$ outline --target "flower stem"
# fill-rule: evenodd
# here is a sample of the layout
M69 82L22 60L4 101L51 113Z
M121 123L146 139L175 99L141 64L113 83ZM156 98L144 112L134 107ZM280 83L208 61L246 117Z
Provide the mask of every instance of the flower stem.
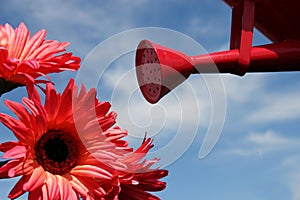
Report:
M1 98L2 94L6 93L18 87L23 86L20 84L16 83L8 81L7 81L4 79L0 78L0 96Z

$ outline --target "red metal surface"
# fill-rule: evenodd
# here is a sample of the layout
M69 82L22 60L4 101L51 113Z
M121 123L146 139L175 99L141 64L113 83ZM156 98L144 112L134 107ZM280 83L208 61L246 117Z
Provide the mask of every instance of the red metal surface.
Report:
M283 42L265 45L253 47L251 50L251 54L250 59L251 61L247 72L272 72L295 71L300 71L300 41L294 40L288 40ZM240 54L238 49L225 51L191 57L192 63L195 67L194 73L216 73L214 66L217 66L217 70L221 73L232 73L235 69L235 67L239 59Z
M254 0L255 4L255 27L272 41L277 42L283 41L286 39L293 39L300 40L300 22L299 24L300 14L299 10L300 6L300 0L290 0L286 1L282 0ZM239 9L241 9L241 5L244 0L223 0L232 7Z
M233 7L232 16L232 25L230 43L230 50L226 51L190 57L182 53L154 43L146 40L141 41L136 52L136 71L140 88L145 98L151 103L156 103L161 98L185 80L192 73L231 73L239 75L243 75L247 72L271 72L294 71L300 71L300 23L297 22L300 18L300 0L294 0L286 1L280 0L223 0ZM252 47L253 25L275 43L265 45Z
M233 7L232 10L232 17L231 26L230 49L239 49L240 47L241 35L242 23L242 19L243 13L240 8Z
M137 48L136 55L136 71L139 85L142 93L148 102L152 103L156 103L161 97L165 95L181 83L190 76L194 70L190 57L180 52L154 43L147 40L142 40Z
M235 72L237 66L240 58L240 50L236 49L208 54L204 54L190 57L180 52L154 43L147 40L142 40L139 45L136 52L136 72L141 91L149 103L156 103L161 98L188 78L193 73L231 73ZM267 72L290 71L300 71L300 41L294 40L288 40L283 42L259 46L252 47L250 51L250 63L247 72Z
M240 52L240 54L237 66L234 72L234 74L236 74L242 76L246 73L250 63L250 57L252 45L253 32L254 24L254 16L255 8L254 1L252 0L244 0L243 11L242 15L238 16L240 21L242 21L241 27L236 27L241 29L239 30L234 30L240 32L240 40L239 38L240 44L238 45Z

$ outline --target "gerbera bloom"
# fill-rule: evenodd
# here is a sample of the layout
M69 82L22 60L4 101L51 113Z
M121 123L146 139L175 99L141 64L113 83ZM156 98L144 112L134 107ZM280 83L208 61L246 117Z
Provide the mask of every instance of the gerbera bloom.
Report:
M78 57L72 56L72 53L67 53L56 55L57 54L65 51L65 48L70 44L67 42L60 42L52 40L45 40L46 34L46 30L41 30L31 37L30 38L30 33L26 26L21 22L18 28L14 29L8 24L0 25L0 80L1 86L0 90L1 94L21 85L25 85L28 81L34 83L37 77L44 76L49 73L58 72L65 70L76 70L79 68L80 58Z
M143 159L148 152L153 146L153 140L145 138L141 146L135 151L121 158L123 163L125 163L127 167L127 171L116 171L114 176L115 184L110 192L106 197L106 200L113 200L117 199L128 200L159 200L160 198L148 192L154 192L163 190L166 186L166 183L158 180L168 175L168 171L161 169L150 169L159 159L156 158L151 160L147 160Z
M116 113L112 112L108 112L110 108L110 104L106 102L97 102L95 88L87 92L83 87L79 93L72 79L62 94L57 94L51 83L47 83L45 94L45 104L42 105L39 95L34 87L27 87L29 98L24 97L22 101L25 106L19 103L6 100L6 105L14 112L18 119L5 114L0 114L0 121L12 131L17 139L17 141L12 141L0 144L0 151L5 152L2 158L10 160L0 168L0 178L6 178L22 176L8 195L9 198L14 199L20 196L26 192L29 192L29 199L35 200L40 199L62 200L85 199L103 199L107 193L107 189L101 184L110 182L113 178L116 170L122 171L126 170L126 165L119 162L121 157L133 149L128 147L127 142L119 139L127 135L127 132L117 127L109 128L115 123ZM72 98L74 109L72 110Z
M23 104L5 100L6 105L14 112L18 119L5 114L0 114L0 121L12 130L18 141L13 141L0 144L0 151L4 152L3 158L10 160L0 168L0 178L6 178L22 176L8 196L12 199L16 198L29 191L29 199L49 199L53 200L94 199L100 200L129 199L159 199L145 191L157 191L165 188L165 183L157 180L167 175L167 170L149 169L157 160L146 161L142 159L152 146L152 140L148 139L134 152L122 138L127 135L127 131L122 130L118 127L110 128L115 122L116 112L109 112L110 104L106 102L99 102L96 98L95 88L87 92L83 86L78 95L78 89L72 79L62 94L57 94L52 84L47 83L45 94L45 104L42 105L40 97L33 85L27 85L28 94L29 98L23 98Z

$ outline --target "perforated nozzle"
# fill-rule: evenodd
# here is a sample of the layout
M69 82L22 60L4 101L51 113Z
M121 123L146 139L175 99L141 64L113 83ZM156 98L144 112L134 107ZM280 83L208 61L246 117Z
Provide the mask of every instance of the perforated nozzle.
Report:
M156 103L159 99L161 92L162 78L161 69L157 54L153 48L139 48L138 53L137 51L138 58L137 56L136 64L137 68L136 69L138 81L142 93L148 102L152 103Z
M190 58L182 53L154 43L147 40L142 40L139 44L137 48L136 55L136 70L138 82L142 93L146 100L150 103L155 103L159 101L162 97L173 89L182 82L192 73L194 69L191 63Z

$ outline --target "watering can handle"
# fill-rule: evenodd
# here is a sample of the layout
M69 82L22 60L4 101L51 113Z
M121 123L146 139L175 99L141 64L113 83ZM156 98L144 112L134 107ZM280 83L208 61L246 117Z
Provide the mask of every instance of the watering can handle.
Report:
M250 64L250 59L252 46L253 32L254 24L255 8L255 4L253 0L244 0L242 10L240 6L233 7L232 12L232 21L231 32L230 45L230 49L239 49L239 57L238 62L236 68L232 73L237 75L244 76L247 71Z

